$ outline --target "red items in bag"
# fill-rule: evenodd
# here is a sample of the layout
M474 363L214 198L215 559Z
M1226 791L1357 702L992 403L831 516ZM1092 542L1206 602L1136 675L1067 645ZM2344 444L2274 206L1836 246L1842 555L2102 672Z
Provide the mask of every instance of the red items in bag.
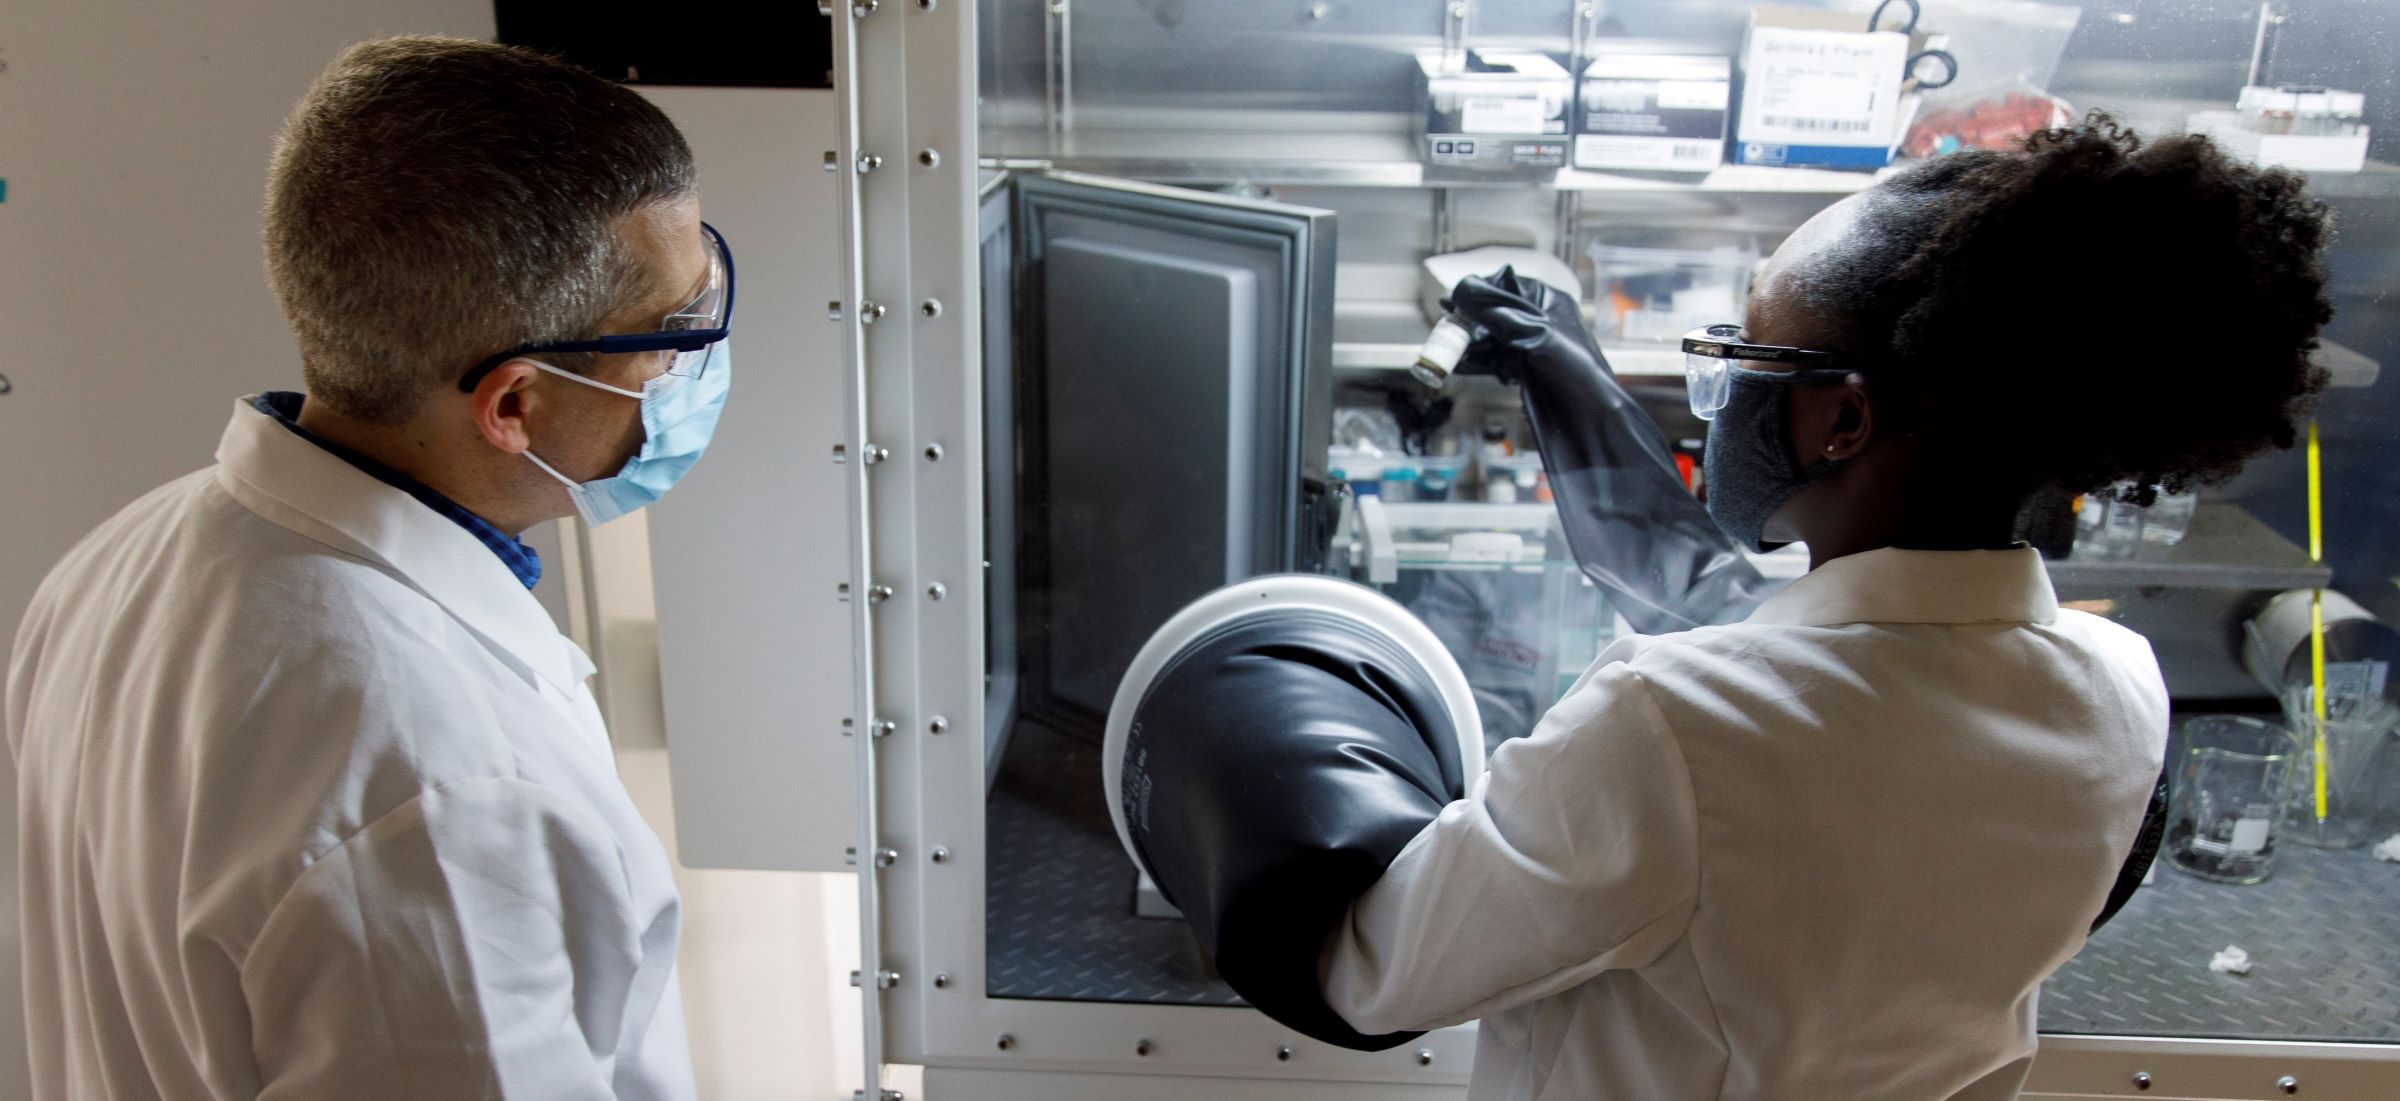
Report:
M1902 142L1902 151L1906 156L1922 158L1966 148L2006 149L2037 130L2070 123L2074 117L2071 108L2061 99L2021 86L2003 93L1996 91L1963 105L1932 108L1919 117Z

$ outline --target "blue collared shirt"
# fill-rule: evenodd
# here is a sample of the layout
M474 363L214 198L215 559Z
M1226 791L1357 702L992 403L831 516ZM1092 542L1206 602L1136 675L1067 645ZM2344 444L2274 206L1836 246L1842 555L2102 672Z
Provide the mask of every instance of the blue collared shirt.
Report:
M464 528L495 553L529 591L538 583L543 567L536 551L443 495L404 474L355 451L325 439L300 426L297 420L306 396L300 393L279 391L259 394L252 402L255 407L297 435L381 481L400 490Z

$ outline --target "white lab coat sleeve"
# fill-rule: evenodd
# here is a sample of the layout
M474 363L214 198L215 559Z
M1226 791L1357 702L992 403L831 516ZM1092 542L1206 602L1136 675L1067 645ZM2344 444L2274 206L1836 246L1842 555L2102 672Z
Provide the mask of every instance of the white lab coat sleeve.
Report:
M603 825L544 787L514 779L476 779L435 788L390 812L308 866L271 912L241 969L264 1100L610 1099L614 1057L623 1042L636 1041L661 991L632 991L643 933L616 845Z
M1470 796L1453 803L1407 845L1329 938L1321 964L1326 1001L1354 1028L1368 1035L1443 1027L1484 1016L1576 986L1603 971L1650 964L1683 935L1693 912L1699 877L1695 800L1683 756L1642 679L1622 663L1597 669L1549 712L1530 735L1502 744Z

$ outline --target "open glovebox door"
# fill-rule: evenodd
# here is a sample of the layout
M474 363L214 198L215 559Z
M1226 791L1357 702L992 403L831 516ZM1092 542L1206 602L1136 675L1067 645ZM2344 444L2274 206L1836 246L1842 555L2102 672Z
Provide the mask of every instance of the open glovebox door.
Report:
M986 189L983 206L987 596L987 753L995 775L1015 726L1031 723L1070 737L1094 741L1119 680L1142 641L1186 603L1227 583L1258 574L1320 568L1336 514L1323 469L1331 421L1330 368L1334 215L1308 208L1062 172L1003 179Z
M980 894L957 907L936 898L965 877L931 876L917 931L956 996L928 998L930 1031L976 1002L1008 1021L1012 1043L1090 1038L1089 1026L1050 1032L1037 1022L1153 1010L1301 1044L1297 1036L1250 1011L1214 973L1182 919L1136 892L1137 872L1115 840L1100 782L1101 729L1120 680L1148 637L1192 601L1232 582L1264 574L1322 569L1342 501L1324 471L1332 418L1333 215L1305 207L1059 172L986 179L979 194L985 554L985 781ZM957 957L980 948L982 974ZM923 789L927 801L967 795Z

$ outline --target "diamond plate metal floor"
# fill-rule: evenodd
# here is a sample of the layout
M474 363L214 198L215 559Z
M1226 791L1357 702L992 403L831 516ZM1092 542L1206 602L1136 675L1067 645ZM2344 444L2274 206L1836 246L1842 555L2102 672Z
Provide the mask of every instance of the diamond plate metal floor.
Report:
M2376 862L2365 850L2326 852L2290 844L2279 846L2277 873L2261 885L2228 887L2163 869L2089 945L2046 984L2041 1005L2042 1029L2053 1032L2400 1042L2400 865ZM1239 1006L1244 1003L1209 970L1181 921L1135 918L1131 912L1135 871L1116 841L1104 804L1096 746L1029 724L1019 725L989 800L988 993L994 997ZM2254 968L2246 977L2214 974L2206 966L2215 951L2236 943L2252 953Z
M2045 985L2040 1007L2042 1028L2053 1032L2400 1042L2400 864L2376 862L2365 848L2337 853L2282 843L2273 876L2259 885L2237 886L2208 882L2161 867L2153 884L2136 893L2121 913ZM2217 974L2206 967L2214 952L2235 944L2250 952L2254 968L2246 975Z
M1098 747L1029 723L1020 723L1005 750L1002 768L988 799L987 992L991 997L1236 1006L1245 1004L1213 973L1181 919L1142 919L1132 915L1136 870L1118 843L1105 806Z

